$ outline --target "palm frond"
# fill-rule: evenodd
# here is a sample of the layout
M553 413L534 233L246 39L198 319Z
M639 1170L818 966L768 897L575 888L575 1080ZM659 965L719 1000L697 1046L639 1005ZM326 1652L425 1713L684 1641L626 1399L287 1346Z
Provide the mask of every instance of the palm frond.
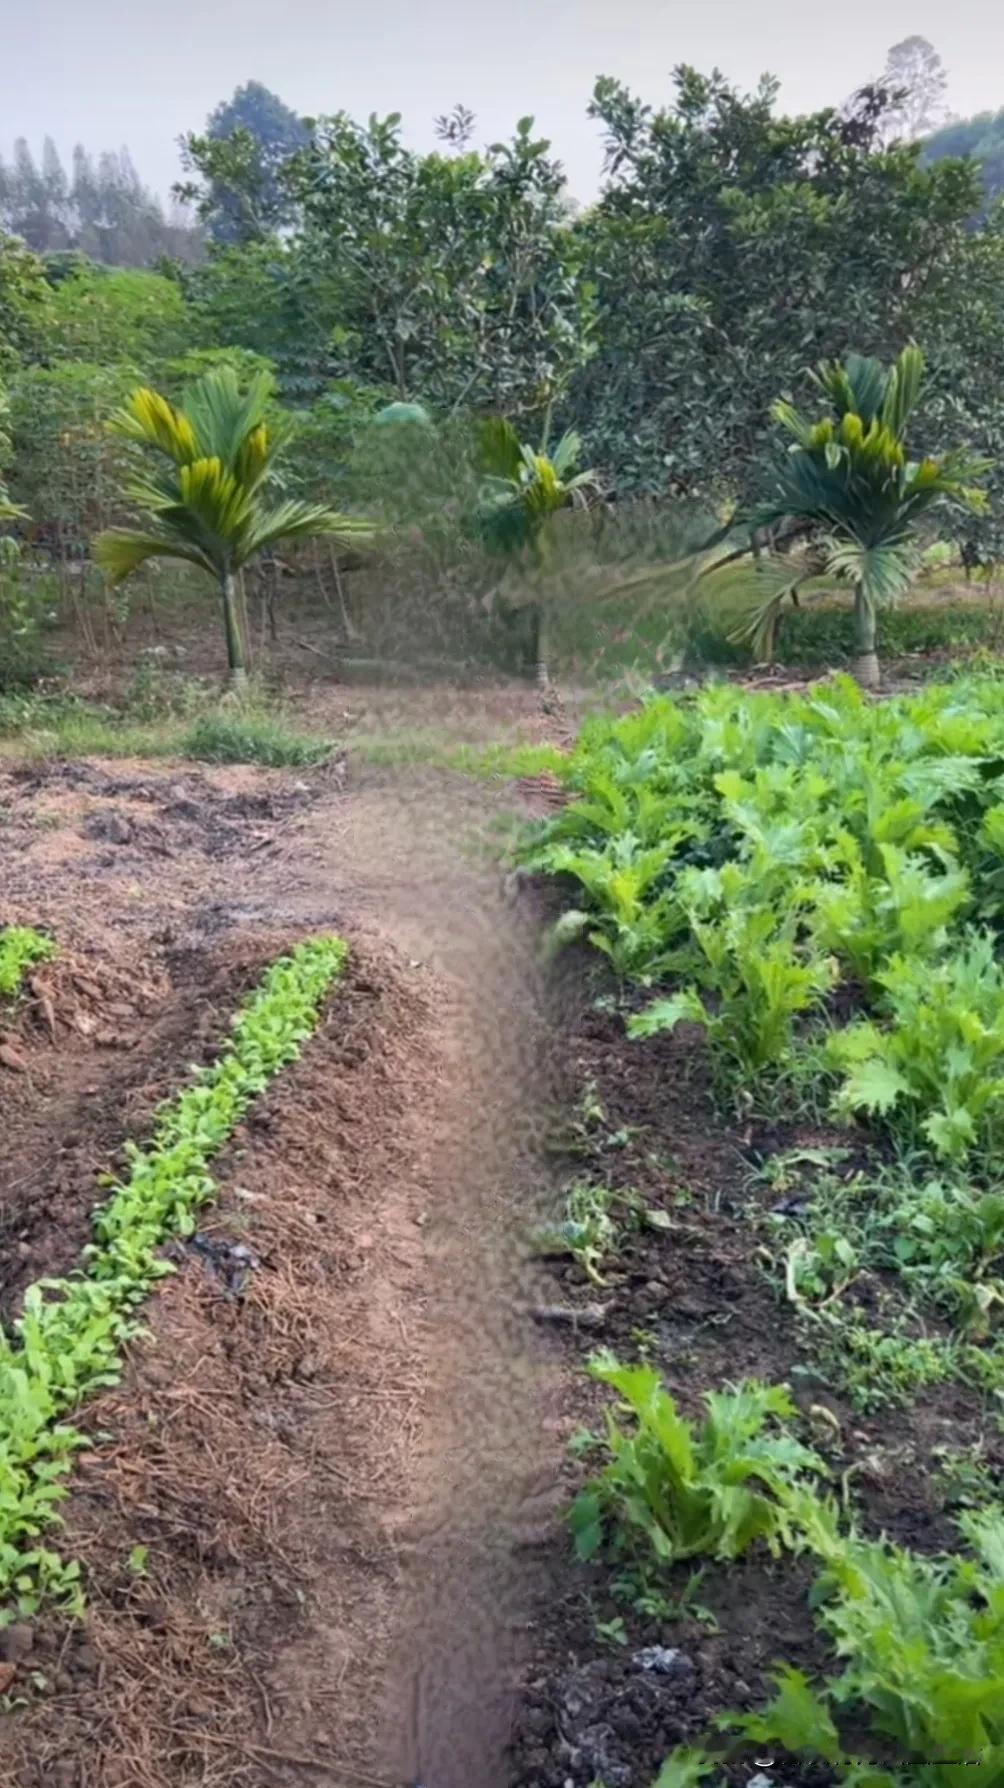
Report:
M916 344L911 344L902 351L889 376L881 410L881 420L897 438L902 439L909 418L917 403L922 385L925 366L924 354Z
M263 426L267 415L271 386L268 374L260 373L253 378L247 390L242 392L236 372L232 367L225 366L212 369L187 389L184 398L184 410L191 423L198 445L198 457L216 457L232 470L248 436Z
M522 455L522 448L518 433L510 421L500 417L490 417L481 423L478 433L478 461L480 470L489 477L512 480L518 476Z
M850 352L844 362L844 369L852 401L848 407L861 417L867 428L880 416L885 399L890 374L878 360Z
M835 575L845 577L853 583L859 584L872 602L892 604L908 588L917 568L917 556L905 536L875 545L867 545L854 540L834 541L829 549L827 569Z
M281 541L323 536L345 546L364 547L372 544L375 536L373 524L363 519L339 513L327 507L291 499L268 510L257 510L251 523L241 538L233 557L235 568L243 565L251 557L265 548Z
M576 430L569 430L562 437L555 448L551 458L552 463L560 479L565 480L579 462L582 454L582 438ZM587 475L579 473L580 478Z
M193 564L213 574L216 568L204 552L194 543L185 540L173 533L116 528L106 530L93 541L93 556L111 585L117 585L143 564L154 558L172 558Z
M195 456L197 449L194 431L188 418L159 393L147 387L140 387L132 393L124 406L112 416L109 425L113 431L140 444L156 448L178 465L185 464Z

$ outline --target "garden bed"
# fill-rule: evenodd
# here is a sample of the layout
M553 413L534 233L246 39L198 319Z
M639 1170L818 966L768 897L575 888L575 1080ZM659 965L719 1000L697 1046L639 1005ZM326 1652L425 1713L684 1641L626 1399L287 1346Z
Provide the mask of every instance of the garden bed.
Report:
M567 1178L634 1189L667 1227L642 1227L625 1236L596 1288L575 1263L553 1262L555 1304L586 1311L588 1326L554 1343L582 1386L578 1413L583 1429L600 1430L609 1397L585 1377L585 1362L600 1348L655 1364L683 1414L700 1416L703 1392L748 1378L792 1385L804 1434L823 1454L836 1482L847 1472L868 1530L927 1554L953 1545L957 1487L938 1474L936 1452L965 1455L979 1442L986 1472L1004 1484L1004 1435L989 1425L982 1396L959 1385L934 1386L906 1407L864 1414L830 1383L813 1354L812 1339L755 1257L764 1235L756 1217L781 1200L762 1182L762 1169L790 1152L848 1146L847 1132L766 1121L734 1126L722 1121L712 1097L704 1039L692 1029L642 1044L626 1038L622 1018L597 1012L585 999L568 1035L570 1124L555 1137ZM540 1566L551 1589L538 1616L512 1744L512 1788L585 1788L597 1780L612 1788L649 1788L673 1746L705 1741L716 1715L761 1707L770 1695L769 1673L781 1659L816 1676L834 1661L812 1620L808 1597L814 1570L807 1560L756 1552L726 1565L697 1558L651 1574L647 1589L671 1606L652 1613L613 1589L615 1568L573 1562L571 1532L557 1534ZM825 1768L784 1758L779 1779L813 1788L833 1779ZM729 1779L744 1784L756 1771L751 1744L730 1765ZM569 1503L588 1468L570 1458L565 1475ZM653 1669L654 1647L678 1654ZM810 1413L815 1407L830 1411L834 1427ZM584 982L595 995L604 991L595 974Z

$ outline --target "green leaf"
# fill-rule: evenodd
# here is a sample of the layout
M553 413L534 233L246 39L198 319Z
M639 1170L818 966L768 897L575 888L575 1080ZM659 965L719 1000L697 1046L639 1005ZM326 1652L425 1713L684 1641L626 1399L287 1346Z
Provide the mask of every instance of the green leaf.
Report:
M665 1761L653 1783L651 1788L694 1788L719 1766L700 1747L680 1746L675 1749Z
M890 1064L880 1059L872 1058L861 1063L846 1079L840 1093L840 1102L853 1110L865 1110L871 1113L886 1113L910 1090L908 1081Z

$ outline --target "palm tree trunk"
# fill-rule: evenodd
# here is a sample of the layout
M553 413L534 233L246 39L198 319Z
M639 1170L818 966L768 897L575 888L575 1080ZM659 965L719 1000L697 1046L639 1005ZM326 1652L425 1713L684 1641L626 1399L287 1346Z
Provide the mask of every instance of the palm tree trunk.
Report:
M228 572L221 578L221 591L228 660L230 685L236 688L244 686L247 678L242 636L237 613L236 584L232 573Z
M550 684L550 640L549 617L546 603L540 602L537 607L536 616L536 679L539 686L546 689Z
M876 615L873 599L860 581L855 588L854 610L855 658L852 672L859 684L866 689L878 689L880 682L880 671L876 648Z

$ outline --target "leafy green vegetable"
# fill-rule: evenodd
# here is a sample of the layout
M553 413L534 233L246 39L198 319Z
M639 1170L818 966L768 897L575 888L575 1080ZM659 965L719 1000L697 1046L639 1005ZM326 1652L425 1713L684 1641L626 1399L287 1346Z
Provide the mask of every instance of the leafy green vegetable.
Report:
M0 996L10 998L15 996L28 969L34 963L52 959L57 952L53 940L28 927L12 926L0 931Z
M7 1602L0 1623L37 1607L42 1596L58 1597L77 1609L81 1604L79 1569L34 1543L57 1519L56 1506L66 1493L64 1479L85 1437L61 1420L95 1390L118 1381L123 1344L136 1329L134 1310L154 1282L173 1269L157 1253L166 1235L191 1233L198 1209L216 1195L207 1167L256 1096L282 1067L295 1059L314 1027L325 992L342 971L347 947L336 937L307 940L272 966L232 1024L229 1047L213 1065L195 1069L190 1086L159 1112L151 1142L143 1149L128 1145L130 1168L125 1178L110 1181L110 1196L95 1218L96 1241L84 1251L84 1274L64 1281L42 1281L26 1291L22 1316L0 1338L0 1593Z
M573 1504L571 1520L579 1557L592 1558L609 1536L622 1547L643 1538L664 1564L700 1554L728 1560L739 1556L760 1538L775 1552L791 1541L786 1496L802 1474L822 1472L822 1461L781 1426L796 1411L787 1388L750 1382L728 1391L706 1393L707 1417L699 1428L681 1416L653 1368L623 1366L607 1355L591 1363L592 1375L618 1392L634 1422L628 1430L608 1411L606 1445L611 1458L600 1474L584 1487Z

